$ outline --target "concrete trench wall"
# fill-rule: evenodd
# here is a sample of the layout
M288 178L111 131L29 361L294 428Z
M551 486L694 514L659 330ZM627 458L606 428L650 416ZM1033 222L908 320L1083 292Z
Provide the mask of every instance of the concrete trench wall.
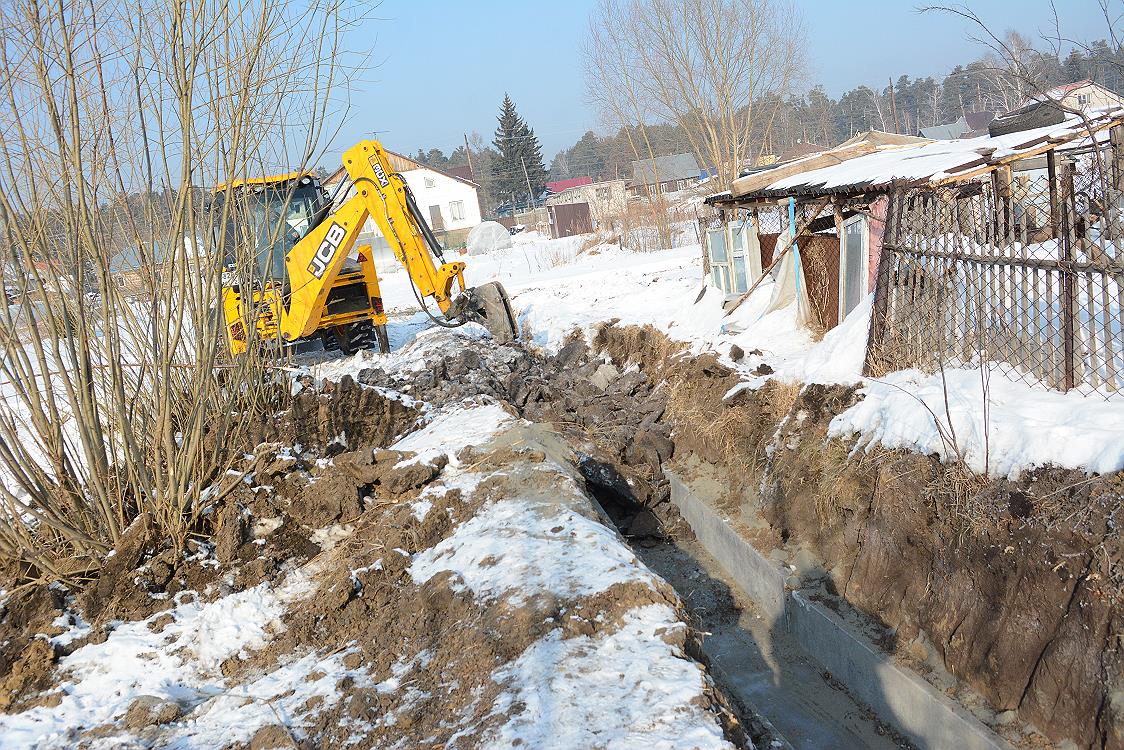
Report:
M900 667L868 640L852 632L834 612L785 587L786 573L762 555L675 474L665 470L671 489L672 500L694 532L700 544L713 556L747 596L752 599L766 618L778 623L815 659L855 696L921 748L961 748L965 750L1011 750L1011 746L960 706L915 674Z

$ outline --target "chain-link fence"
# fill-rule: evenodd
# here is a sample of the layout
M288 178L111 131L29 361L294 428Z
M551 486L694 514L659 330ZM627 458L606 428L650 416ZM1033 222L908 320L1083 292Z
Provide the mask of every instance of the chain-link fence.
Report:
M947 366L1005 363L1015 377L1064 391L1073 390L1119 398L1124 390L1124 337L1122 333L1121 294L1124 284L1124 224L1121 199L1101 158L1091 155L1053 161L1010 177L998 172L978 181L936 189L906 189L893 191L881 258L867 367L871 374L914 366L931 371Z

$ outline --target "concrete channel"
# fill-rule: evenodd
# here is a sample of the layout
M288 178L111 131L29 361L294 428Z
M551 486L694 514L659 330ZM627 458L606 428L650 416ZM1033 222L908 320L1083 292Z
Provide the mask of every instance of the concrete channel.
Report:
M966 710L916 674L900 666L861 635L855 633L835 613L785 585L786 574L745 540L677 475L665 471L671 485L672 499L697 537L697 544L722 570L728 580L757 607L760 623L748 623L741 631L710 635L706 646L728 687L769 721L793 748L879 747L901 745L885 735L881 727L887 724L910 744L920 748L978 750L1011 750L1011 746ZM826 671L861 708L856 711L806 688ZM761 655L768 650L773 658L773 686L758 667ZM856 720L865 708L882 722Z

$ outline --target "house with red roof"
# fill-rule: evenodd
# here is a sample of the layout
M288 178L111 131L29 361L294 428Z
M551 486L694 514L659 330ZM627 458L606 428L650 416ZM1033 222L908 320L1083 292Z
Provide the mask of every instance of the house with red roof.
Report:
M559 194L568 189L592 184L594 181L591 176L578 177L560 180L546 183L546 189L553 194Z

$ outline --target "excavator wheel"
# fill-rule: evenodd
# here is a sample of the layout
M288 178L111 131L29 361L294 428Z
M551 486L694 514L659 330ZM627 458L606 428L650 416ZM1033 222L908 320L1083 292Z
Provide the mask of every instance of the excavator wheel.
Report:
M342 349L340 339L335 331L329 329L321 331L320 335L325 351L332 352L339 351Z
M498 343L508 343L515 340L519 334L518 325L505 290L499 282L491 282L475 287L472 291L474 301L473 318L484 325Z
M343 354L351 355L361 350L378 348L381 353L385 354L390 352L389 340L385 325L376 326L369 321L361 321L341 328L336 336Z

